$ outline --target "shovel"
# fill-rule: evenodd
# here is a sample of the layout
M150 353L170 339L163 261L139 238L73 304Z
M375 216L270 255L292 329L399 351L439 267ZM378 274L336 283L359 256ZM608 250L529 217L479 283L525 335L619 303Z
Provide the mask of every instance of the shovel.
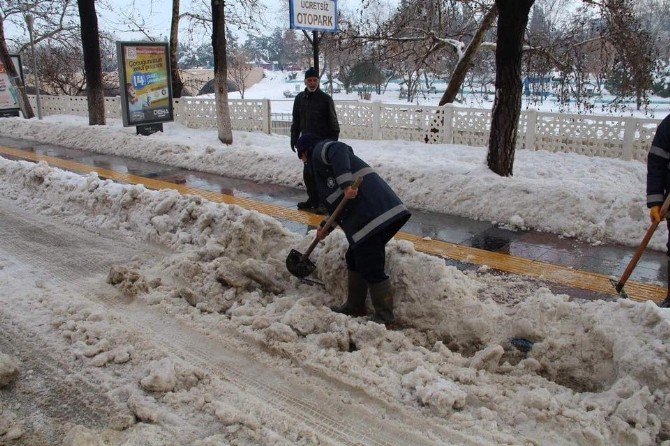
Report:
M670 207L670 195L667 196L659 212L660 216L659 222L653 222L647 231L640 245L634 254L619 281L617 282L613 279L610 280L619 294L623 298L629 298L623 287L635 268L645 249L659 224L665 217Z
M309 256L319 242L319 241L316 237L304 254L294 249L291 250L286 259L286 267L291 274L301 279L303 279L315 271L316 266L313 262L309 260ZM344 196L334 211L326 221L323 227L324 230L328 230L339 216L349 200ZM353 189L357 189L362 181L362 177L360 177L355 180L351 186Z

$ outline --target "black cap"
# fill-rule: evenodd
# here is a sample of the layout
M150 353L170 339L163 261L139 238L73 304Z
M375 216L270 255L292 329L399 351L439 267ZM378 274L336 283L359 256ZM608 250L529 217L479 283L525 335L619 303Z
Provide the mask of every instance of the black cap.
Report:
M310 67L309 69L305 71L305 79L312 77L319 77L318 72L314 67Z

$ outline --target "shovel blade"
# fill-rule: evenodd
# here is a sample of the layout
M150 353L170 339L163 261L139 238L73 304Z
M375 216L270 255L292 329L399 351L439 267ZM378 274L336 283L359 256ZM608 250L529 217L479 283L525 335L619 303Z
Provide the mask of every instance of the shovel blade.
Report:
M293 275L299 278L303 278L309 275L315 271L316 265L307 258L303 258L303 254L292 248L286 259L286 266L288 271Z

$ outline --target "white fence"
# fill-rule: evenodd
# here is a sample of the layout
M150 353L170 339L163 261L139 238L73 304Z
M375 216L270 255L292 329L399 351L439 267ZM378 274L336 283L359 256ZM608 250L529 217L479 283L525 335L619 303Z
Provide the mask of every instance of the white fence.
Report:
M491 110L466 108L449 105L443 107L406 105L345 101L335 101L342 138L385 140L398 139L431 143L449 143L476 146L488 146ZM624 117L547 113L529 110L521 112L516 149L541 150L556 152L570 152L592 156L598 156L645 161L656 127L661 120ZM290 114L272 114L270 100L260 100L229 100L230 110L233 129L238 130L288 134L290 125ZM191 128L216 128L216 107L214 99L189 98L174 99L175 120ZM54 96L41 96L42 110L44 115L59 114L88 115L86 97ZM105 98L106 116L110 118L121 118L119 97ZM31 96L31 103L35 106L35 97Z

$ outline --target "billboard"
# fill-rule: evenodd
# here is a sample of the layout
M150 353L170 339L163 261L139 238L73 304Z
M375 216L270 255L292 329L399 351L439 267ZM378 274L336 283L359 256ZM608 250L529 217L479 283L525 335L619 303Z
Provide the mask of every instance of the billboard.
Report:
M19 93L16 87L11 83L8 73L1 61L0 64L0 117L15 116L19 116L20 107L19 100ZM22 80L24 79L21 63L20 55L10 55L17 73Z
M119 78L123 126L134 126L173 121L173 111L171 81L169 60L169 48L167 43L153 42L117 42L117 50L119 69Z
M337 0L289 0L290 22L290 28L295 29L316 31L329 32L334 33L338 31L337 22Z

